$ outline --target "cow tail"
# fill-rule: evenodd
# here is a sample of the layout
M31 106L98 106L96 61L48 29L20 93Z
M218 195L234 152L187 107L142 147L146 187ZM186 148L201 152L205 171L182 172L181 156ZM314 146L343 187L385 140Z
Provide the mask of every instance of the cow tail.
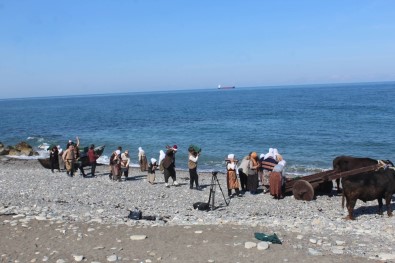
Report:
M342 207L344 210L344 199L345 201L344 190L342 193Z

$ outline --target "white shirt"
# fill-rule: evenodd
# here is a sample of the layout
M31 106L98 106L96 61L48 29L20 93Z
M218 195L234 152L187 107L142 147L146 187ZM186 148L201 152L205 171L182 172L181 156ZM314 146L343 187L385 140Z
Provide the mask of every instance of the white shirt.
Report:
M227 170L232 169L233 171L234 169L237 175L239 174L237 164L235 163L228 163L227 166Z

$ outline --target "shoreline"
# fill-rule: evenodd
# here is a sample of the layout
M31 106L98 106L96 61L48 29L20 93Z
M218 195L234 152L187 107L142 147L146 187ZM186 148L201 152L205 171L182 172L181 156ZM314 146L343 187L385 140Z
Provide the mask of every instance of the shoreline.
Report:
M292 178L310 175L316 173L326 171L332 169L331 167L324 168L316 167L307 167L301 168L296 166L294 167L287 167L285 170L287 177ZM10 159L23 160L32 160L45 159L50 157L42 154L35 156L12 156L6 155L0 156L0 158ZM200 173L205 174L211 174L211 172L216 171L222 174L226 173L225 163L224 165L220 166L215 165L214 168L210 168L200 169ZM109 157L102 155L97 161L98 166L101 165L109 166ZM189 171L187 167L180 168L176 166L176 171L188 173ZM139 164L133 162L129 167L132 169L136 169L139 170Z
M241 198L232 198L229 207L225 205L222 195L217 187L216 203L217 209L207 212L194 210L192 204L196 202L207 202L212 174L199 172L199 179L202 190L189 189L189 173L184 171L177 171L177 180L182 186L165 188L162 174L158 171L156 175L156 185L150 185L146 180L146 172L142 173L136 168L131 169L129 179L118 182L110 181L108 177L109 168L105 164L97 167L97 178L68 177L64 172L55 172L42 168L37 160L31 160L0 158L0 179L2 184L0 206L1 230L15 236L20 231L30 238L35 235L46 235L40 230L58 226L47 234L47 238L62 239L58 229L74 232L70 239L86 238L98 246L106 248L94 250L91 246L82 245L81 252L70 243L70 247L58 247L53 249L61 252L64 257L58 257L58 252L53 255L68 262L73 253L81 253L90 263L95 260L103 262L107 260L102 252L109 256L113 252L123 258L134 259L133 254L140 260L145 259L139 251L156 251L154 255L146 258L152 261L175 262L174 258L188 262L252 262L261 258L294 262L292 255L307 262L319 261L324 262L355 262L373 261L378 260L395 261L395 254L392 248L394 242L395 224L394 219L376 214L377 202L357 202L356 208L357 221L346 221L342 219L347 213L341 207L341 196L318 196L315 200L308 202L295 200L291 195L277 201L267 194L251 195L247 193ZM283 245L272 244L267 250L249 249L245 248L245 242L260 242L253 237L253 231L263 232L269 234L276 233L283 242ZM147 235L146 245L152 243L153 247L147 248L129 244L130 232L144 230ZM159 220L153 221L127 219L128 210L137 207L146 215L154 216ZM16 238L11 240L2 239L1 250L13 242L15 251L23 251L23 242ZM99 245L106 240L116 240L120 236L122 250L110 249L116 245ZM225 174L217 177L226 196ZM230 248L245 256L241 258L225 251ZM197 260L196 255L203 256L205 251L210 257ZM23 259L33 260L34 255L29 252ZM167 239L181 249L170 248ZM104 234L97 236L99 231L88 231L89 228L98 229ZM89 239L92 234L96 235L97 242ZM153 242L150 238L163 239L162 242ZM157 236L152 229L158 230L163 236ZM14 256L12 251L7 249L7 256ZM204 244L218 244L218 248L213 247ZM116 235L103 229L112 229ZM172 236L172 232L179 232L177 236ZM183 257L185 252L191 260ZM203 229L201 234L193 232ZM36 224L40 226L36 229L32 226ZM195 255L194 250L201 251ZM196 239L196 243L189 243ZM200 250L201 245L205 250Z

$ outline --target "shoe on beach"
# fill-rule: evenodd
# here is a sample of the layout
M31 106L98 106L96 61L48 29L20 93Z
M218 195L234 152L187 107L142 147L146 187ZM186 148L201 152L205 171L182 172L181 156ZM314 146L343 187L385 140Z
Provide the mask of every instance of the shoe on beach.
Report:
M165 183L165 187L169 188L170 187L168 183Z
M173 184L174 186L178 186L180 184L176 181L174 181Z

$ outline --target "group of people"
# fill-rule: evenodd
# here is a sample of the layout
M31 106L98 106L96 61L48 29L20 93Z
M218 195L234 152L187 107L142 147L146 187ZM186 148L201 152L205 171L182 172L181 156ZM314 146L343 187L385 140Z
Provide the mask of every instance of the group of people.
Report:
M147 162L147 158L143 149L139 147L138 159L141 172L148 171L147 179L150 184L154 184L156 177L156 170L159 170L164 173L165 187L170 188L169 179L172 178L172 185L179 186L177 179L175 167L176 167L176 154L178 150L177 144L172 146L166 146L166 152L160 149L158 162L155 158L151 158L149 163ZM120 181L123 174L127 177L127 173L130 160L128 153L121 154L122 148L118 147L117 151L114 151L110 158L110 165L111 169L110 178L114 180ZM195 145L191 145L188 149L189 154L188 163L190 178L190 189L193 189L194 185L198 190L200 189L199 182L199 177L197 171L197 165L201 149ZM124 168L122 168L122 163L125 163Z
M279 199L283 197L285 184L286 180L284 170L286 162L280 154L279 154L277 149L270 148L267 154L261 154L258 159L257 152L252 152L247 156L242 159L239 166L234 154L229 154L226 160L227 180L228 196L233 198L232 191L234 189L236 196L243 196L240 192L240 187L242 192L248 191L252 194L256 194L260 182L262 185L264 193L270 192L274 197ZM238 178L240 178L240 183L238 179Z
M64 152L60 145L50 147L49 151L50 157L50 166L52 173L56 168L59 172L61 167L64 167L68 176L74 176L76 171L80 170L81 176L86 177L87 175L82 167L89 165L91 167L91 171L90 175L94 177L99 156L95 152L95 147L92 143L86 153L81 153L79 148L80 146L80 141L78 137L76 137L76 143L69 139ZM154 184L155 180L155 172L158 169L164 173L165 183L165 187L170 187L169 182L169 178L171 178L175 187L179 185L176 179L175 162L175 155L178 149L177 145L167 146L166 145L167 151L160 150L159 163L155 158L151 158L149 163L144 150L140 146L138 149L138 161L141 172L148 172L147 178L149 183ZM128 178L131 159L128 150L122 151L122 147L120 146L110 155L110 171L109 176L111 180L121 181L121 177L124 176ZM84 165L81 161L81 157L87 157L88 163ZM195 166L195 176L193 177L197 187L198 185L197 173ZM197 157L195 161L197 163Z
M83 164L80 160L83 154L87 156L91 170L91 176L95 176L96 164L96 160L100 157L94 152L95 145L91 144L87 153L82 154L79 149L80 145L80 141L78 137L76 137L76 142L69 140L66 146L65 152L60 146L53 146L49 149L50 153L50 158L49 156L51 172L54 172L54 169L58 169L59 172L61 167L64 167L68 176L74 176L76 170L80 170L80 172L83 177L87 176L83 168Z
M256 194L260 183L261 183L264 193L270 192L275 198L282 198L286 179L284 172L286 162L276 149L270 148L266 154L262 154L258 157L256 152L252 152L241 160L240 165L234 154L229 154L226 160L227 182L228 196L233 198L232 190L234 190L236 196L242 196L242 194L248 191L252 194ZM176 179L175 161L178 148L176 144L172 146L166 146L166 152L160 149L159 156L159 161L152 157L148 163L145 152L140 146L138 149L138 160L141 172L148 172L147 180L150 184L154 184L156 177L156 169L163 172L166 187L170 187L169 180L171 177L173 186L178 186L179 184ZM56 169L60 169L63 163L68 176L74 176L76 170L80 170L82 176L86 177L82 163L78 161L82 157L79 148L80 142L78 137L76 137L76 143L69 141L64 152L60 146L53 146L50 150L50 159L52 172ZM110 179L117 181L121 181L121 176L128 178L131 160L128 149L123 152L120 145L112 154L110 158ZM200 189L197 167L201 149L195 145L191 145L188 149L189 154L188 159L188 166L190 178L190 189ZM91 176L95 176L96 162L99 157L94 150L93 143L86 154L88 158L91 169Z
M170 187L169 182L169 178L172 178L173 185L177 186L180 184L176 181L175 160L175 156L178 149L177 145L167 146L166 154L163 150L160 151L159 162L154 158L151 158L149 164L144 150L139 146L138 159L141 173L147 171L148 173L147 179L150 184L154 184L156 178L155 174L157 169L161 170L164 174L165 184L166 187ZM122 154L122 147L118 147L118 149L113 152L110 158L110 173L109 177L113 180L120 181L122 176L128 177L129 168L130 162L130 158L129 153L127 150Z

